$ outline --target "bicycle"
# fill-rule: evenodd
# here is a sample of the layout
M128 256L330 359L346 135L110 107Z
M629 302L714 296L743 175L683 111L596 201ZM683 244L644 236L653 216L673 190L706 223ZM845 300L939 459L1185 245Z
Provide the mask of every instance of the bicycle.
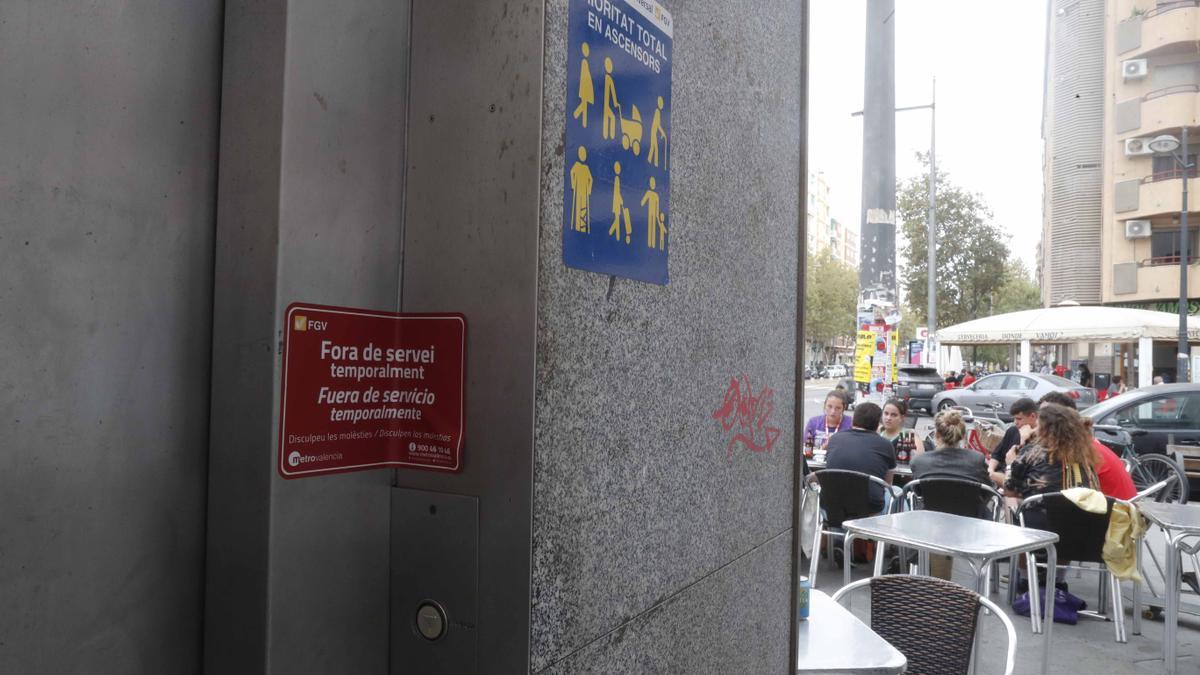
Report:
M1155 502L1187 504L1189 497L1189 483L1186 473L1175 459L1165 454L1155 453L1137 454L1133 440L1133 433L1126 429L1115 425L1092 425L1095 438L1119 455L1132 479L1136 488L1139 493L1165 480L1168 485L1151 497Z
M998 414L1005 407L1000 403L985 404L991 411L990 416L985 416L964 406L947 406L946 409L960 412L963 416L963 421L967 428L967 433L964 439L964 447L975 450L988 457L1004 434L1012 424L1001 419ZM996 443L991 443L990 449L985 440L988 436L996 437Z

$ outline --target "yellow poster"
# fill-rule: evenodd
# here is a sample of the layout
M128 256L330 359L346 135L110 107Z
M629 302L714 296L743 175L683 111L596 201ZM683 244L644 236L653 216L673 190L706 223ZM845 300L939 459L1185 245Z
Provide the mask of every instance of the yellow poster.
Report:
M874 332L867 330L859 330L857 336L855 354L854 381L865 384L869 383L871 379L872 358L875 352L876 345Z
M889 348L891 359L891 366L890 383L894 385L897 381L897 366L898 344L898 333L894 331L890 333Z

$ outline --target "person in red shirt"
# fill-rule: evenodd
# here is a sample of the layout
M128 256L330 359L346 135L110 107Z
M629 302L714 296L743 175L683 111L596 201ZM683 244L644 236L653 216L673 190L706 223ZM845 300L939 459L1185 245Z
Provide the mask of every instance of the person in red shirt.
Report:
M976 379L972 371L966 371L961 383L961 386L965 387L973 383Z
M1099 441L1093 438L1093 444L1097 457L1096 472L1100 487L1100 491L1107 496L1125 500L1129 500L1136 496L1137 491L1131 476L1125 468L1123 463L1116 453ZM1039 401L1039 406L1051 403L1065 406L1076 410L1075 400L1063 393L1055 391L1044 395Z
M1064 377L1067 371L1066 366L1057 362L1054 362L1053 369L1054 374L1060 377Z

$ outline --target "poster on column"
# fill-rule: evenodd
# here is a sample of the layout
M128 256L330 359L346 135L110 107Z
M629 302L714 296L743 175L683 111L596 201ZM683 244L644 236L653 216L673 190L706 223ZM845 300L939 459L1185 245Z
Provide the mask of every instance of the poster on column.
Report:
M285 316L277 467L281 476L288 479L332 473L394 467L454 472L461 470L464 423L466 320L462 314L409 314L296 303L289 306Z
M672 18L655 0L569 0L565 123L563 219L563 261L569 267L663 285L668 284L668 261L673 225L670 212Z

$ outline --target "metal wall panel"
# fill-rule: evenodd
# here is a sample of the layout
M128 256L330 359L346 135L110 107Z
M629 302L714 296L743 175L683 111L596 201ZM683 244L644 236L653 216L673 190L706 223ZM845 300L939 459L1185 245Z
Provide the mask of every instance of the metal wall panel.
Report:
M1043 137L1046 143L1045 189L1046 193L1044 253L1048 273L1044 279L1043 300L1052 305L1064 300L1074 300L1082 303L1099 302L1101 295L1100 243L1102 228L1104 121L1106 106L1104 95L1105 69L1105 0L1051 0L1047 32L1047 83L1044 106Z
M1116 103L1114 123L1115 131L1119 134L1138 130L1141 125L1141 97Z
M15 0L0 3L0 314L0 598L0 673L195 673L200 660L212 268L221 41L220 1L71 3Z
M1137 277L1138 265L1135 261L1128 263L1113 264L1113 292L1118 295L1136 293L1138 289L1138 282Z
M478 650L479 499L473 497L397 488L392 491L391 524L396 535L391 539L391 657L394 671L430 675L466 675L477 672ZM423 634L417 625L419 610L430 605L436 606L443 633L437 636Z
M1119 181L1114 184L1114 208L1116 213L1121 213L1139 210L1141 179L1130 179L1132 180Z
M1141 46L1142 25L1143 21L1141 15L1118 23L1116 33L1116 53L1120 54L1137 49Z
M541 130L543 7L541 2L481 2L470 0L414 2L403 295L404 311L458 311L467 315L467 418L463 473L451 475L414 471L397 471L398 485L480 498L479 566L479 634L480 672L519 673L528 669L531 482L535 308L540 137ZM397 522L391 536L403 539L407 534ZM393 672L406 672L398 659L392 661Z
M400 263L409 6L392 0L351 0L335 3L293 0L286 2L229 2L225 70L231 74L224 86L214 359L206 657L207 672L330 673L384 673L388 663L388 530L391 471L376 471L284 481L275 471L279 333L285 307L295 301L394 310Z

